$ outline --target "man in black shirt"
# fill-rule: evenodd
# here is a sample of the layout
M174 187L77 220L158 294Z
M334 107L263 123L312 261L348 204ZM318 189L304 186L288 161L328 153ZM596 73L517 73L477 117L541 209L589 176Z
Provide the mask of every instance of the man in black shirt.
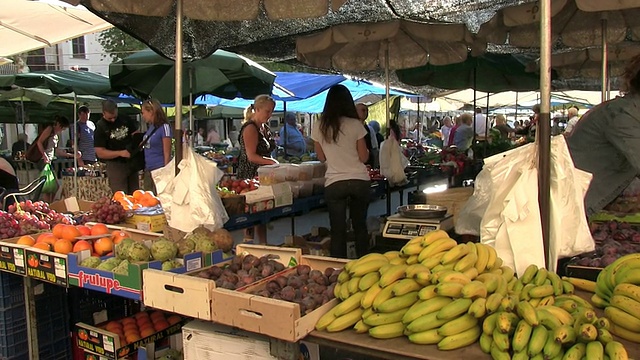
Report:
M15 159L18 152L23 151L21 152L26 153L27 149L31 146L30 145L27 141L27 135L24 133L20 133L18 136L18 141L12 144L12 158Z
M127 161L132 154L126 149L132 144L132 134L138 130L137 124L132 120L128 118L118 116L117 104L111 100L105 100L102 104L102 118L97 122L94 134L94 145L97 158L103 161L107 164L106 170L110 188L114 192L119 191L123 191L127 194L131 194L139 188L139 172L135 171L131 171Z

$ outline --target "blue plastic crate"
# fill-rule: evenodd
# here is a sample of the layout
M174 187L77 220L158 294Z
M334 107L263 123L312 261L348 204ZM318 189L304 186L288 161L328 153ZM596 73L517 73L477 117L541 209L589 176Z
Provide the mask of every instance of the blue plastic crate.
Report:
M16 351L22 351L26 348L27 334L26 314L24 304L0 310L0 357L10 357L16 355Z
M24 304L24 298L23 277L17 275L0 272L0 308L8 308L18 304Z
M39 355L41 360L67 360L72 358L72 348L71 339L68 334L63 338L59 339L43 344L39 344Z

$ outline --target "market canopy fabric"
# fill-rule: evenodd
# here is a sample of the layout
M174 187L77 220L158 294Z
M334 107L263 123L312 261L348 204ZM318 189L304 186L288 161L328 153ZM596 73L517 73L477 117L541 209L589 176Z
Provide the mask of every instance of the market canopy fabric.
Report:
M3 2L3 9L0 16L0 56L9 56L53 45L82 35L101 31L111 28L111 24L81 6L72 6L63 2L51 0L44 1L30 0L13 0Z
M540 80L538 74L526 71L527 60L516 55L486 53L477 57L469 56L464 62L439 66L430 64L424 66L407 69L396 70L396 74L401 82L414 86L423 86L427 85L445 89L461 89L474 88L481 91L490 92L499 92L511 90L516 91L534 90L539 88Z
M184 97L187 101L190 92L194 97L205 94L211 94L224 98L232 99L238 97L253 98L261 94L270 94L276 75L253 61L240 55L218 49L215 53L205 58L183 63L182 85ZM158 99L162 103L169 104L175 102L175 62L150 50L142 50L109 65L109 81L115 90L144 99L151 97Z
M8 75L0 75L0 87L8 88L14 85L25 88L36 88L36 87L49 89L53 94L61 94L74 93L78 95L102 95L113 94L108 78L95 73L85 71L63 70L52 70L50 71L41 71Z

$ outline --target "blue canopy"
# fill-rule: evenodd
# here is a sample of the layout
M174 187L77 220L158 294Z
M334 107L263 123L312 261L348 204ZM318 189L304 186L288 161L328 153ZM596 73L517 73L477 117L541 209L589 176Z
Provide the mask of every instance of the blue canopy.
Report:
M274 87L274 99L278 100L287 101L306 99L328 89L328 88L347 79L343 75L335 74L331 75L307 73L285 72L275 72L277 84L283 87L293 93L293 97L285 95L283 96L277 93L280 91Z
M294 112L321 113L323 109L329 87L335 84L330 84L322 91L310 97L300 100L286 101L286 110ZM371 94L380 95L385 95L385 88L363 80L356 80L346 79L338 83L347 87L355 100ZM250 105L252 101L238 98L231 100L223 99L212 96L206 95L197 98L194 102L197 105L215 105L239 108L245 108ZM300 73L278 73L275 81L292 91L297 97L306 93L313 93L312 88L317 89L308 84L292 82L290 86L284 85L289 81L288 77L294 78L293 75L300 75ZM389 95L412 96L416 96L413 94L391 89ZM284 111L284 106L282 102L277 101L275 111ZM294 84L300 86L300 88L309 87L308 91L300 90L296 92ZM307 76L311 79L318 76L327 76L329 75L302 74ZM326 85L329 83L326 79L322 79ZM284 81L281 79L288 78Z

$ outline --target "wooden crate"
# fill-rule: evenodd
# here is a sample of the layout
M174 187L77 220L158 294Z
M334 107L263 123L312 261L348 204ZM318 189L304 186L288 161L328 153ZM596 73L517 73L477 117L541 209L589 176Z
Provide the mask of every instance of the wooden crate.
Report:
M198 273L209 267L182 274L175 274L146 268L143 272L144 304L151 307L209 321L213 320L212 313L212 299L216 286L215 281L197 276ZM293 257L296 263L300 261L301 255L301 250L296 248L284 248L255 245L236 245L236 255L251 254L258 257L265 255L276 255L280 258L275 259L287 267ZM213 266L224 267L233 260L230 258Z
M303 338L313 330L318 320L332 308L338 304L338 299L333 299L305 316L301 315L300 306L296 303L268 298L248 293L264 289L268 281L261 281L239 291L232 291L225 289L215 289L212 304L213 321L287 341L295 342ZM327 267L342 268L349 260L317 256L309 256L303 255L299 264L309 265L313 269L324 271ZM297 271L294 269L287 269L286 273Z
M430 205L446 206L449 214L453 215L453 220L455 225L458 214L464 205L473 193L474 189L473 187L460 187L458 188L450 188L444 191L435 193L426 194L426 203Z

